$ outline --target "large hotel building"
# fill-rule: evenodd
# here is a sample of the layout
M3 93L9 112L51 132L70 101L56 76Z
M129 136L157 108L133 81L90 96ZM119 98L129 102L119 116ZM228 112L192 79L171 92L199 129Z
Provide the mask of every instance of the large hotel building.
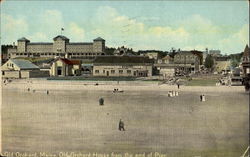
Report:
M31 42L27 39L24 37L20 39L18 39L17 44L17 46L13 46L13 47L8 49L8 53L10 58L23 57L56 57L75 58L92 59L96 57L96 56L105 55L105 40L99 37L93 40L93 42L69 42L69 40L66 36L59 35L52 39L55 41L52 43L35 42Z

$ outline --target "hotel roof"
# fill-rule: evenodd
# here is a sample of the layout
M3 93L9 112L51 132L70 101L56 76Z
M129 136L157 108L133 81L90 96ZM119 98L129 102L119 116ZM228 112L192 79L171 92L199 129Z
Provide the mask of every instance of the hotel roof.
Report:
M59 38L63 39L64 40L69 40L69 38L66 38L68 37L61 35L59 35L53 38L54 41L58 39Z
M93 40L95 41L105 41L103 38L99 37L95 39Z
M27 38L23 37L17 40L18 41L29 41Z
M92 45L94 43L90 42L74 42L72 43L67 44L69 45Z

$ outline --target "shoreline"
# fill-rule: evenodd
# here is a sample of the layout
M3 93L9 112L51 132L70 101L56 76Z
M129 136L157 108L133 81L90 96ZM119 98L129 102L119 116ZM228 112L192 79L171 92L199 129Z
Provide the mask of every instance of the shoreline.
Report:
M159 84L159 82L149 81L118 81L120 82L114 81L75 81L61 80L59 81L39 79L23 79L21 80L13 80L9 83L6 84L2 82L1 87L2 85L2 89L9 89L28 90L28 88L31 90L74 90L79 91L77 90L100 91L113 91L114 88L119 88L119 90L130 91L167 91L174 90L178 91L195 92L245 92L244 86L188 86L182 85L179 90L176 85Z

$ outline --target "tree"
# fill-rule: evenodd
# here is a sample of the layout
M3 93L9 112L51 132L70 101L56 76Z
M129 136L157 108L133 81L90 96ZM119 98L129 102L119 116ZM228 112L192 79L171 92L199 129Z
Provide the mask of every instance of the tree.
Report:
M214 57L213 59L212 55L208 55L205 60L205 67L209 69L212 69L214 65Z
M232 54L228 57L230 57L231 65L232 67L236 67L240 65L238 64L240 64L243 53L238 53L236 54Z

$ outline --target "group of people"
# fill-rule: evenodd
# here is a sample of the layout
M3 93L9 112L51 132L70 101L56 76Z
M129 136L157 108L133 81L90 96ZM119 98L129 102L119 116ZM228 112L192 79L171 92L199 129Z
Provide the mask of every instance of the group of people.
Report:
M11 80L5 79L3 81L4 85L6 85L11 82Z
M116 88L113 90L113 93L119 92L123 92L123 90L118 90L120 89Z
M179 96L179 92L177 91L169 91L168 93L168 97L170 97Z
M205 102L206 100L205 99L205 95L203 94L201 95L200 96L200 100L201 102Z
M49 90L46 90L46 94L49 95ZM34 89L31 91L34 93L37 91ZM27 90L28 92L32 90L30 89L29 87Z

